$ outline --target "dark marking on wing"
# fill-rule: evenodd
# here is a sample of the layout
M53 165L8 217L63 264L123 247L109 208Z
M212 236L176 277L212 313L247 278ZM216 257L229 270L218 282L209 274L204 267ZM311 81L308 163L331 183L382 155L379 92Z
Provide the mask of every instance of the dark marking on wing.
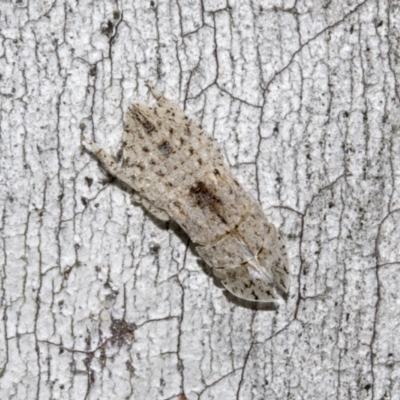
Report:
M172 149L168 141L165 141L159 145L158 148L163 155L167 156L171 153Z
M146 120L142 125L145 130L147 134L151 134L151 132L155 130L155 126L153 124Z
M186 214L182 208L182 204L178 201L174 201L173 204L179 211L182 215L186 215Z
M194 197L197 205L201 208L207 208L205 207L215 208L222 205L221 200L213 193L209 189L204 182L198 181L192 186L190 190L190 194Z
M145 169L145 165L144 167L143 163L139 162L135 163L134 166L135 166L141 170L142 171L146 170Z
M190 188L190 193L193 197L195 202L199 208L204 209L208 208L213 211L218 218L225 224L227 223L224 217L220 213L223 203L220 198L215 195L206 185L204 182L198 181Z

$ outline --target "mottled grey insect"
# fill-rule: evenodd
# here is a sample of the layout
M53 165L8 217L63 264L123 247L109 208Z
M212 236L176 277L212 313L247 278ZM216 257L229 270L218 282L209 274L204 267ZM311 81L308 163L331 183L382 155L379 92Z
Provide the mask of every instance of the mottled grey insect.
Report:
M239 298L259 302L268 302L277 300L276 288L286 294L289 288L289 272L287 255L284 244L274 225L268 222L260 206L243 188L231 173L216 142L199 126L186 116L179 106L168 100L148 82L146 83L156 100L158 108L135 103L126 112L123 145L123 164L119 165L111 155L87 138L83 138L87 146L101 162L105 169L135 190L137 200L156 217L162 220L173 219L185 230L196 246L197 252L213 269L215 275L220 279L227 290Z

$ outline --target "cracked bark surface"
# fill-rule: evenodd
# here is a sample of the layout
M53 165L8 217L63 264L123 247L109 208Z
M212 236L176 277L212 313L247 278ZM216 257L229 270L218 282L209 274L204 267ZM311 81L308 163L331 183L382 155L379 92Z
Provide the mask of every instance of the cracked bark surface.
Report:
M304 2L240 1L195 1L75 2L18 0L0 3L0 222L0 399L394 399L400 398L400 273L400 109L399 105L400 1ZM258 200L286 239L292 274L290 296L274 310L245 307L228 296L195 253L186 235L173 223L160 223L131 201L131 193L122 185L107 178L91 156L80 149L82 131L117 154L121 143L123 114L131 101L150 102L144 81L149 78L170 98L176 100L219 141L236 176Z

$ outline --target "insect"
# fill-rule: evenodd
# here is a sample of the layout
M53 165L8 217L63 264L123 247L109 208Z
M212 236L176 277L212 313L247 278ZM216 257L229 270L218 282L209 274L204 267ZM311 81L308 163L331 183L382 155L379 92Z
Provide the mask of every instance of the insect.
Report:
M194 243L198 253L213 270L216 277L220 278L226 289L238 298L258 302L277 301L277 292L288 293L290 276L285 246L274 225L268 222L259 204L244 189L231 173L215 140L197 124L187 117L180 107L163 96L150 82L145 82L157 102L156 108L141 104L131 105L125 115L123 146L123 161L122 166L99 145L84 137L85 145L100 161L107 171L134 189L136 198L148 211L161 220L173 219L184 229Z

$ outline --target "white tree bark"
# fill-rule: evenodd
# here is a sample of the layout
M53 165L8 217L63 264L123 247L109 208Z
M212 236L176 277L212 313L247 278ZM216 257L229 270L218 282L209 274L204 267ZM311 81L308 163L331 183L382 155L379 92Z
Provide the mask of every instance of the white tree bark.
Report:
M400 1L258 1L254 0L102 1L37 1L18 0L0 2L1 249L0 254L0 399L400 399L400 109L399 105ZM81 132L117 153L121 145L123 115L130 102L151 102L144 80L150 79L170 98L178 101L220 142L229 163L244 186L253 193L284 236L289 250L292 278L289 298L273 310L249 308L227 295L195 253L186 235L174 224L159 223L131 200L130 193L117 182L110 182L92 157L81 149Z

